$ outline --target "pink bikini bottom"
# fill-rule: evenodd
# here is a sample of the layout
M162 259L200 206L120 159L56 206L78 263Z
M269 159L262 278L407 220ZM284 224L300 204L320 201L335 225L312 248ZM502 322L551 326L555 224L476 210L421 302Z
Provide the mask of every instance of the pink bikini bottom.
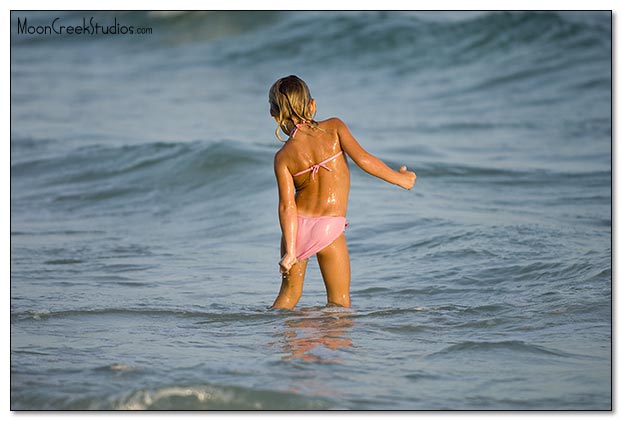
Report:
M305 217L298 215L298 224L296 246L298 260L304 260L320 251L329 245L339 237L344 231L348 223L344 217L335 216Z

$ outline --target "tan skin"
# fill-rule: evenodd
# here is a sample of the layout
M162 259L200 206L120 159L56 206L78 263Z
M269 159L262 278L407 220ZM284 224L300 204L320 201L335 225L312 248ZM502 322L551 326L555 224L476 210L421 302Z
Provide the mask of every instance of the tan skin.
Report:
M290 138L275 155L274 166L279 195L279 217L282 233L280 271L283 275L281 289L272 307L293 309L301 297L305 272L308 260L298 261L296 255L297 216L317 217L322 216L346 216L350 184L349 167L344 154L326 164L332 171L321 169L315 175L313 180L310 172L293 177L293 175L342 151L367 173L408 190L412 188L416 179L415 173L407 170L405 166L396 171L390 168L380 160L363 149L343 122L335 117L318 123L321 130L305 125L299 128L294 138ZM344 233L331 244L316 254L326 288L328 305L333 306L350 307L350 262ZM295 125L291 124L283 130L290 135ZM313 98L310 103L312 113L316 112Z

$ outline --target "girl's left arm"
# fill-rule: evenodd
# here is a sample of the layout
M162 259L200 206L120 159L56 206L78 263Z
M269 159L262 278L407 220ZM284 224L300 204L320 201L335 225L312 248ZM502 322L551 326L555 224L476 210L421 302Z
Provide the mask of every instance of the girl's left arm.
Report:
M285 251L279 264L281 273L288 273L291 268L296 262L296 240L298 224L297 215L297 209L295 199L295 188L292 176L278 153L276 154L274 164L274 169L277 181L279 198L279 203L278 207L279 213L279 220L283 236L285 247Z

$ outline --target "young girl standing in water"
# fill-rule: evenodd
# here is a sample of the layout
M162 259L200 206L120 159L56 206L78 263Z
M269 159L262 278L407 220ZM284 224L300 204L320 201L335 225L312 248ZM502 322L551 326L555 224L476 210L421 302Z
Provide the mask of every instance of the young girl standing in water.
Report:
M282 275L282 286L272 307L292 309L301 297L306 267L309 257L316 254L327 292L328 305L350 307L350 262L344 233L350 183L349 171L346 155L367 173L408 190L413 187L416 177L415 173L403 166L396 172L362 148L341 120L334 118L319 122L313 119L316 109L316 104L304 80L292 75L275 81L269 92L270 114L277 122L276 136L281 140L279 129L290 137L275 155L274 167L279 193L279 219L282 232L280 271Z

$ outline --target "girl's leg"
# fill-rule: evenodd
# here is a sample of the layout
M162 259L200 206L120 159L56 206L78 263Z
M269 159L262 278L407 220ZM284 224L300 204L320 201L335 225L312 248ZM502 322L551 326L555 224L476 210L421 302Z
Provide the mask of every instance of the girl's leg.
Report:
M280 308L293 309L301 297L303 286L306 268L308 260L302 260L293 265L288 274L283 274L281 288L272 308ZM281 249L281 256L284 256L284 245L282 240Z
M275 308L280 308L293 309L301 297L305 273L308 260L298 261L295 265L293 265L288 274L283 274L281 287L278 295L272 307Z
M322 250L317 254L318 262L326 288L328 305L346 307L350 307L350 296L349 292L350 286L350 262L345 235L343 234L327 247Z

